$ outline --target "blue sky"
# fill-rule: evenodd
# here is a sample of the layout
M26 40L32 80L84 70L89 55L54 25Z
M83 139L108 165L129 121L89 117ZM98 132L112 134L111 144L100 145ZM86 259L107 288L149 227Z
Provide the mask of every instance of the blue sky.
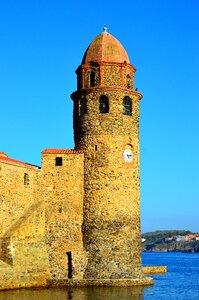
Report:
M137 69L135 76L135 84L144 96L141 102L140 135L141 159L141 215L143 232L161 229L188 229L199 232L198 214L199 208L199 141L198 137L199 127L199 24L198 20L199 0L137 0L83 1L45 0L13 1L9 0L0 2L0 100L1 106L0 129L0 150L8 153L10 157L41 166L41 151L46 148L73 148L72 109L71 93L76 90L76 77L75 72L87 47L97 34L102 32L104 23L107 23L108 31L116 37L126 49L132 63Z

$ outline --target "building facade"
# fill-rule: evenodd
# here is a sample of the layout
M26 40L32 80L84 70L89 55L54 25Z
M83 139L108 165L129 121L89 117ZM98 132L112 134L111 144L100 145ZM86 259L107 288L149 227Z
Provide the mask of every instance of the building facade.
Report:
M0 256L0 277L2 284L1 289L8 288L54 285L61 283L67 285L73 284L86 285L144 285L151 284L153 280L143 277L141 257L140 216L140 198L139 135L139 104L142 94L134 89L134 74L136 70L130 62L127 54L120 42L107 32L106 27L103 33L96 37L85 52L81 65L77 68L77 90L71 96L74 103L74 131L75 149L45 149L42 153L42 168L37 167L11 159L4 153L0 152L0 199L2 208L0 212L1 229L0 242L1 249Z

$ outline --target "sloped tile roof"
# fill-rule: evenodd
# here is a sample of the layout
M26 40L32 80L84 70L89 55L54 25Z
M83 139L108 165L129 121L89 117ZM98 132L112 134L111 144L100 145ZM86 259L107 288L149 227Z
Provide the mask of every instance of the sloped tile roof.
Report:
M43 149L42 154L82 154L83 152L82 150L66 149L50 149L48 148L44 150Z
M14 165L28 168L33 168L38 169L39 167L35 165L30 164L17 160L13 159L8 157L7 154L6 154L2 152L0 152L0 162Z

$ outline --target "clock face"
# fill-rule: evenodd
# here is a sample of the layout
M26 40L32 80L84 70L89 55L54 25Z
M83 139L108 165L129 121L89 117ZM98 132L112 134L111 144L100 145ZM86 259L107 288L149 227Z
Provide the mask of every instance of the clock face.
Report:
M123 153L123 157L126 162L131 162L133 158L133 155L131 150L129 149L125 149Z

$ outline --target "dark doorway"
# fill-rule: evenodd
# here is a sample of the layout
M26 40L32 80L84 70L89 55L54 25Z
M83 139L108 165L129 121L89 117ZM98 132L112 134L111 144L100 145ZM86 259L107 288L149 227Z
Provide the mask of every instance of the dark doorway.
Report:
M66 253L68 257L68 278L71 279L72 277L72 253L70 252L66 252Z

